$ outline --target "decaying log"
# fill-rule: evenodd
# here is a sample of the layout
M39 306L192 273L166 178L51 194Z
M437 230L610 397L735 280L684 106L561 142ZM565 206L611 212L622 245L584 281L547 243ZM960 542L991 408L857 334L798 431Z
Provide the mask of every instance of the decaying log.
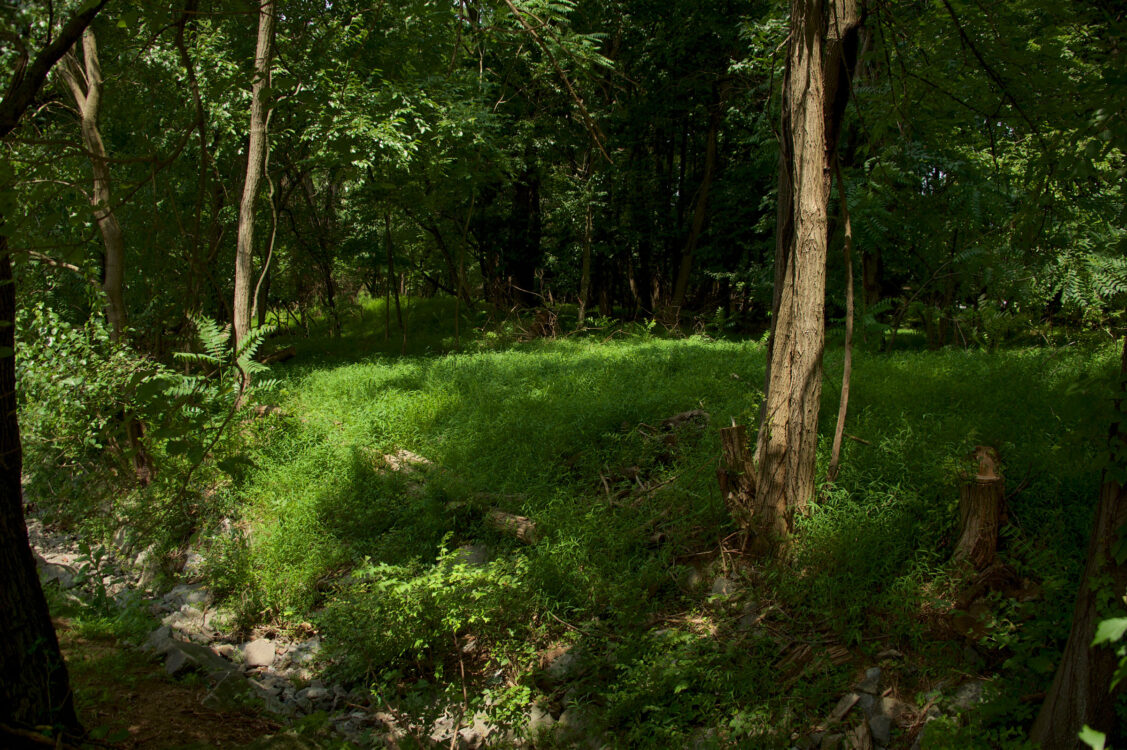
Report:
M739 527L746 532L750 528L755 493L756 475L753 457L747 443L745 427L740 425L720 429L722 461L717 470L717 476L722 496L729 511Z
M698 409L683 412L662 420L661 425L663 429L670 430L675 429L688 422L698 422L703 425L708 422L710 418L710 414L706 411Z
M976 570L981 570L992 564L995 556L1005 497L1005 486L1000 467L1000 456L995 448L977 445L969 458L978 464L976 474L963 473L964 482L960 489L960 535L952 560L969 562Z
M259 360L261 363L267 365L284 362L296 356L296 346L290 345L274 352L268 355L262 356Z
M488 525L501 532L514 536L519 540L527 544L534 544L538 541L539 537L535 522L528 518L507 513L493 508L486 515L485 519Z

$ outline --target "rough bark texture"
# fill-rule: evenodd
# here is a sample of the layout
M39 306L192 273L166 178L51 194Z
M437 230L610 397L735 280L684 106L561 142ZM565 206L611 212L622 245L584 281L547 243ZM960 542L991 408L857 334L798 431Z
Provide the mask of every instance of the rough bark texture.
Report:
M3 234L3 220L0 216L0 612L4 613L0 620L0 724L18 727L58 725L74 730L80 726L74 710L66 668L62 659L44 595L40 586L23 516L21 493L22 456L16 406L14 350L15 290L7 239Z
M722 464L717 470L717 477L723 499L730 513L744 534L744 546L757 546L760 541L766 541L779 530L765 529L753 529L752 524L756 522L755 494L756 472L752 455L747 443L745 428L741 425L720 429L722 456Z
M78 734L82 729L75 714L67 673L35 568L23 515L21 482L22 456L17 413L14 350L15 314L15 288L4 218L0 215L0 613L0 723L14 727L56 725ZM0 139L14 130L39 91L49 71L80 37L107 1L103 0L86 6L67 21L52 42L31 60L25 55L18 59L7 91L0 103Z
M1087 561L1074 608L1071 630L1052 684L1031 731L1031 741L1044 748L1085 748L1076 736L1084 724L1111 736L1115 721L1115 697L1109 689L1117 664L1116 652L1107 645L1091 646L1099 621L1109 614L1100 608L1101 602L1117 601L1127 589L1127 566L1117 564L1112 551L1127 520L1127 490L1105 471L1088 549ZM1113 454L1123 461L1126 435L1118 429L1124 408L1124 391L1122 385L1109 438ZM1121 365L1121 385L1127 375L1127 337L1125 337Z
M265 161L266 147L267 94L270 75L274 29L274 0L263 0L259 8L258 28L255 61L255 75L252 89L246 175L239 210L234 291L233 315L236 347L240 345L250 330L250 288L251 284L255 204Z
M102 285L106 298L106 313L114 341L120 340L126 321L126 313L123 296L125 243L122 230L111 205L112 195L108 157L98 124L104 85L94 32L88 28L82 38L82 63L73 51L66 55L60 73L71 92L80 115L81 136L92 166L93 188L91 195L95 221L103 238L104 247Z
M999 455L995 449L987 446L977 446L970 457L978 464L974 476L964 476L964 482L960 489L960 536L952 560L969 562L977 570L985 569L994 562L1005 497L1005 484L999 470Z
M756 522L783 532L790 529L794 512L804 508L814 492L818 417L822 382L827 216L833 158L849 89L848 79L856 56L856 30L861 20L857 0L837 0L824 4L816 0L792 0L787 65L783 88L775 280L772 325L768 349L766 393L757 445L758 473L756 493L759 512L773 517Z

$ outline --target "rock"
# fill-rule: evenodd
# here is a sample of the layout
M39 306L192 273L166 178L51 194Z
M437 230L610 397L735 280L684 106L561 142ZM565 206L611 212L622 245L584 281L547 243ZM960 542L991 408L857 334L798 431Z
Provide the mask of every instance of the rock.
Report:
M866 718L870 718L879 712L879 703L873 695L868 693L860 693L858 704Z
M596 735L601 734L596 717L590 707L578 705L570 707L561 714L555 728L556 740L561 745L571 747L581 747L593 744L597 746Z
M282 691L280 687L272 683L268 683L248 678L248 682L251 687L261 698L276 697L280 695Z
M458 732L459 737L463 746L467 748L480 748L485 747L489 735L493 732L494 728L487 723L485 715L480 713L476 713L473 719L473 723L469 726L461 728Z
M906 722L910 723L914 711L913 707L890 696L880 698L878 710L880 714L886 716L895 724L902 725Z
M568 649L559 654L552 660L547 668L548 675L556 682L566 682L579 674L580 670L580 658L572 647L568 647Z
M971 680L960 685L957 689L951 703L952 708L960 712L969 710L983 702L985 681L981 680Z
M683 579L685 588L692 590L699 588L704 582L704 578L701 572L694 568L690 568Z
M534 740L550 731L557 722L550 712L538 704L533 704L529 710L527 729L527 734Z
M728 597L735 593L736 589L735 582L725 577L721 576L714 581L711 587L711 594L715 596Z
M153 544L143 550L138 555L134 560L133 565L134 569L139 573L138 585L142 588L149 588L156 580L160 573L160 562L156 554L157 545Z
M845 735L838 733L828 733L822 736L820 746L820 750L839 750L844 746Z
M156 653L162 653L170 647L172 640L171 629L167 624L154 630L149 634L141 648L145 651Z
M869 719L869 727L873 741L879 746L887 746L891 740L892 719L888 715L878 714Z
M171 676L179 676L188 671L200 671L212 677L223 678L234 672L236 668L231 664L207 648L193 643L188 643L169 639L167 648L163 652L165 656L165 670Z
M323 687L309 687L299 691L298 695L299 699L303 697L314 703L331 699L331 695L330 691Z
M856 685L858 691L875 695L880 692L881 674L881 670L878 666L866 670L864 679Z
M861 696L857 692L852 692L841 698L835 706L828 718L829 724L840 722L851 709L860 700Z
M247 666L251 668L262 667L268 667L273 664L275 657L275 647L273 642L267 639L258 639L247 644L244 650L245 662Z
M880 661L888 660L893 661L904 659L904 654L896 649L889 648L881 651L875 657Z
M78 571L69 565L51 562L46 562L40 569L40 580L44 586L55 583L63 590L69 589L75 586L78 575Z
M463 545L454 550L449 559L455 565L461 564L471 567L476 567L484 565L489 562L491 556L489 547L483 544L476 543L471 545Z
M163 624L168 626L175 630L188 635L199 634L205 630L204 621L204 613L188 604L184 604L181 608L162 619Z
M236 653L236 649L232 644L224 643L213 647L213 651L219 655L227 659L232 659Z
M203 556L194 550L189 549L185 555L182 571L183 575L190 579L195 579L202 576L205 561Z

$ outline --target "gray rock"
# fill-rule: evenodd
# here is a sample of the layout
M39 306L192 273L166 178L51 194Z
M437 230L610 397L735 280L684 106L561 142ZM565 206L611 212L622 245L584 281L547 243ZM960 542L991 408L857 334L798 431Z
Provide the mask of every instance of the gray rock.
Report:
M875 695L880 692L881 676L881 669L877 666L866 670L864 679L856 686L859 691Z
M44 586L54 583L64 590L72 588L75 586L78 576L77 570L70 566L62 563L46 562L40 569L40 580Z
M533 704L529 710L527 728L527 732L530 737L535 739L548 732L553 728L556 723L555 719L550 712L538 704Z
M472 567L482 566L489 562L491 556L489 547L480 543L476 543L471 545L463 545L454 550L449 559L455 565L460 564Z
M298 695L299 699L303 697L315 703L331 699L331 694L329 690L323 687L309 687L299 691Z
M149 588L156 580L160 573L160 562L156 554L156 545L154 544L141 551L134 560L133 566L139 575L138 583L141 588Z
M154 630L149 634L141 648L144 651L155 653L162 653L170 647L172 640L171 629L167 624Z
M896 649L890 648L881 651L877 654L876 658L881 661L888 660L900 660L904 658L904 654Z
M908 716L913 712L912 707L890 696L880 698L878 710L880 714L886 716L895 724L899 724Z
M966 711L971 709L983 702L985 681L979 680L971 680L960 685L957 689L951 703L952 708L960 712Z
M547 669L548 674L554 681L563 682L577 676L580 670L580 659L574 648L570 648L559 655L552 660Z
M886 746L890 743L891 737L892 719L888 716L882 714L878 714L869 719L869 727L874 741L877 745Z
M845 735L838 733L826 733L821 739L820 750L841 750L844 745Z
M714 581L711 587L711 594L717 596L728 597L735 593L736 589L735 582L725 577L721 576Z
M236 653L236 649L234 645L228 643L225 643L213 646L213 651L219 655L227 659L232 659Z
M873 695L868 693L860 693L858 704L866 718L870 718L879 712L879 703Z
M599 745L598 737L601 733L601 728L597 716L589 706L576 705L568 708L560 715L555 730L556 739L559 744L570 747L587 747Z
M480 713L476 713L473 719L473 723L469 726L461 728L458 733L462 745L467 748L481 748L485 746L490 735L495 730L486 720L486 716Z
M163 652L165 656L165 670L171 676L179 676L188 671L199 671L216 678L225 678L235 670L234 666L207 648L196 644L170 640L168 646Z
M247 666L252 668L261 667L269 667L274 663L275 655L275 647L273 642L267 639L258 639L247 644L244 650L245 662Z
M683 580L684 584L684 587L691 590L699 588L704 582L704 578L701 572L695 568L691 568L685 575Z

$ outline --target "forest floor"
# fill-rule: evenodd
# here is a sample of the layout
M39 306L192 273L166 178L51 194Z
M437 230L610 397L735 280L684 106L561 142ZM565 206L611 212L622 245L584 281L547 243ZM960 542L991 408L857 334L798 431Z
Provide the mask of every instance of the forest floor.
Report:
M413 337L408 357L361 321L341 337L294 341L298 357L272 371L278 385L257 397L273 408L243 422L247 469L209 490L212 505L192 540L164 558L202 557L202 580L232 620L232 644L269 629L280 653L312 633L323 646L314 665L318 680L365 697L361 712L400 716L418 744L455 747L471 736L488 747L854 747L1019 748L1054 669L1083 556L1098 477L1094 461L1106 428L1104 402L1116 355L1111 346L879 352L858 348L841 476L823 487L787 559L750 562L739 555L716 481L720 426L755 423L763 371L762 344L706 337L668 338L625 326L583 338L519 341L519 335L476 334L458 350L444 333ZM1009 512L1000 542L995 583L970 578L949 563L957 525L958 477L968 452L983 443L1002 454ZM818 474L824 475L840 380L841 348L827 350ZM206 719L231 724L232 742L272 727L251 713ZM343 732L352 718L312 707L288 718ZM135 688L125 684L124 694L94 711L126 711ZM112 691L112 678L95 675L88 694ZM102 640L83 635L94 664ZM260 679L293 680L268 666Z

